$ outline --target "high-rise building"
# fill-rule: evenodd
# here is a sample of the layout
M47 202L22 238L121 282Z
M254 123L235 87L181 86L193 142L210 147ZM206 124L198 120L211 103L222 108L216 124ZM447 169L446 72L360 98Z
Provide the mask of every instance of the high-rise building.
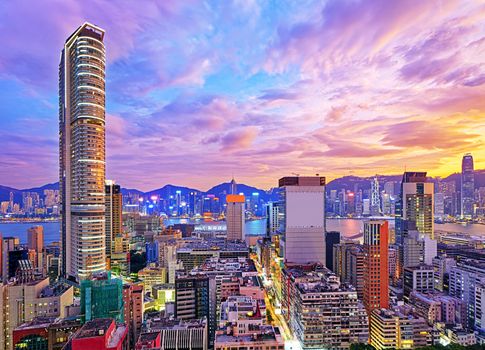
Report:
M114 250L114 242L116 238L122 236L122 194L120 185L115 184L113 180L106 180L105 185L105 231L106 239L105 243L106 247L106 258L110 267L111 255Z
M403 278L403 284L404 298L407 302L411 293L415 291L426 294L428 293L432 293L434 289L434 270L432 266L421 264L421 265L409 267L404 267Z
M35 264L37 268L42 269L43 265L43 249L44 243L43 226L38 225L32 227L27 230L28 240L28 248L35 251L36 255Z
M216 326L216 285L215 280L204 275L182 275L176 276L175 285L175 317L184 320L191 320L204 318L208 320L209 338L209 345L213 345Z
M389 305L389 271L388 260L389 230L387 221L369 221L364 223L364 304L369 314L373 309L380 308L387 308Z
M245 227L245 217L244 213L245 207L245 196L243 195L231 194L226 196L226 200L227 204L226 211L227 238L229 240L240 240L244 239L245 235L244 229Z
M89 277L93 273L104 271L106 267L105 250L105 63L104 30L92 24L84 23L66 40L61 56L59 67L59 108L60 174L62 261L63 274L67 277L77 280Z
M404 238L408 234L409 230L417 230L422 238L425 234L434 240L434 184L427 181L426 172L404 172L401 186L401 191L399 203L396 203L396 242L402 246Z
M326 260L326 267L332 271L334 271L334 267L333 265L334 261L333 252L333 247L338 244L340 244L340 232L336 231L329 231L325 233Z
M318 262L325 264L325 177L316 176L314 177L284 177L279 180L279 185L281 192L283 205L280 209L284 217L283 222L283 236L280 242L284 247L284 258L286 263L299 264L304 264Z
M461 185L461 218L471 218L474 214L474 164L472 155L468 153L463 156L462 162Z
M111 278L111 272L96 274L93 279L81 281L81 317L84 322L98 318L112 318L119 322L124 322L124 311L122 289L122 279Z
M379 216L381 213L380 192L379 190L380 188L377 176L376 176L371 183L371 194L370 209L371 213L369 213L373 216Z

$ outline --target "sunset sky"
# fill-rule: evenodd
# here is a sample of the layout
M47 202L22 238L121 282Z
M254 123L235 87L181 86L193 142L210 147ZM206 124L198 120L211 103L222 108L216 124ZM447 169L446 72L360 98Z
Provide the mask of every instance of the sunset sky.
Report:
M485 167L485 5L483 1L380 0L366 1L253 1L247 0L221 1L35 1L18 0L0 2L0 184L20 188L31 187L58 180L58 63L64 40L83 22L88 21L106 29L107 71L107 177L126 187L148 190L169 183L206 189L234 175L238 181L265 188L275 186L279 177L296 173L309 175L319 173L330 179L346 175L397 174L405 170L427 170L430 175L446 175L460 170L462 154L472 152L477 170Z

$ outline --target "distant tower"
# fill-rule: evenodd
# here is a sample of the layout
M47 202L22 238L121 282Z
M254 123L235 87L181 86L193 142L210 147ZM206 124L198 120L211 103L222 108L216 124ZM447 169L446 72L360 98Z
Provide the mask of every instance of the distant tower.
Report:
M244 213L245 205L245 196L243 195L231 194L226 196L227 207L226 208L226 215L227 237L228 240L240 240L244 239L245 235L245 217Z
M474 207L474 166L473 159L472 155L468 153L463 156L462 162L461 185L461 217L470 219L473 215Z
M27 230L28 240L28 248L36 252L36 267L42 270L43 264L43 253L44 241L43 226L38 225L32 227Z
M234 178L235 177L233 177L230 183L231 187L231 194L237 194L237 184Z
M77 281L88 277L93 273L105 271L106 266L105 255L105 68L106 64L104 40L104 30L92 24L84 23L66 40L61 56L59 67L59 136L61 219L62 263L63 276Z
M380 197L379 184L377 175L371 183L371 200L370 204L371 208L371 216L379 216L381 213Z

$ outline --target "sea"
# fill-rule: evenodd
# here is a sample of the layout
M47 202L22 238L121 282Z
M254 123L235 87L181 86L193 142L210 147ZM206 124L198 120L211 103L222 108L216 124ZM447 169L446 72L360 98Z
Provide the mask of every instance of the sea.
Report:
M34 223L0 223L0 231L4 237L13 236L18 237L22 243L27 243L27 229L35 225L41 225L44 229L44 240L45 244L60 240L59 222L38 222ZM357 237L363 230L364 219L327 219L326 225L328 231L339 231L344 237ZM443 231L453 233L461 233L473 236L478 236L485 237L485 225L477 224L470 224L448 223L441 224L435 223L435 231ZM246 235L262 235L265 233L266 223L265 219L247 221L245 229ZM165 221L165 225L183 222L187 222L187 219L170 219ZM391 228L393 225L393 220L390 220Z

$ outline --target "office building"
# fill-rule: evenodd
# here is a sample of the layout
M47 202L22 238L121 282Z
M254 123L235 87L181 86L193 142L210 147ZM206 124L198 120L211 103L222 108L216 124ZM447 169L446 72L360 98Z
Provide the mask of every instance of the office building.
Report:
M348 349L351 344L368 342L368 318L364 307L358 299L356 290L348 284L342 283L336 275L324 267L318 267L312 268L308 266L285 268L283 272L283 285L282 312L291 330L300 343L303 349Z
M85 22L66 40L61 56L59 67L59 97L60 179L62 262L63 275L76 280L87 278L93 273L104 271L106 267L105 248L105 62L104 32L101 28Z
M228 240L243 240L245 237L244 228L245 230L245 199L244 195L231 194L226 196L226 204L227 202L226 213L227 237Z
M121 279L111 278L111 272L106 272L93 276L92 280L81 280L81 317L83 321L89 321L98 318L110 318L114 319L118 322L124 322L124 317L122 283Z
M19 246L20 242L18 237L2 237L0 233L1 242L0 248L0 260L2 281L5 282L9 279L9 272L12 270L9 266L9 252L15 250Z
M83 350L87 349L106 350L126 350L129 348L128 327L123 324L117 324L112 318L98 318L87 322L78 330L70 340L68 345L68 349L73 350Z
M389 305L389 281L388 248L389 230L387 221L369 221L364 223L364 242L363 246L364 252L364 281L363 290L364 304L369 314L373 309L380 308L387 308Z
M115 184L113 180L105 180L105 233L106 239L105 243L106 247L106 257L109 269L111 266L111 256L115 251L114 246L116 237L122 237L122 194L120 185Z
M149 264L151 265L145 267L138 272L138 277L141 281L145 288L150 289L154 285L167 283L167 272L165 267L160 267L153 264Z
M404 239L410 230L415 230L419 232L420 237L427 236L434 240L434 184L427 181L426 172L405 172L402 179L400 199L396 205L396 242L403 246Z
M266 205L266 215L268 222L269 220L270 234L274 234L278 231L280 223L279 216L279 203L277 202L268 202Z
M314 177L284 177L279 180L279 185L283 203L279 211L283 216L283 234L279 244L284 246L284 259L287 264L325 263L325 177L316 176Z
M403 278L403 282L404 296L405 300L409 300L410 292L416 291L425 294L429 293L433 293L434 289L434 270L432 266L422 264L417 266L409 267L404 267Z
M35 251L35 262L34 266L42 271L43 265L43 253L44 241L43 226L33 226L27 230L28 246L29 249Z
M403 267L409 267L416 266L421 264L432 265L434 259L437 255L437 241L432 239L427 236L420 236L418 231L409 231L407 235L404 239L403 246Z
M413 316L409 314L405 314L398 310L375 309L371 312L370 321L370 343L376 350L389 349L408 349L421 348L432 344L431 330L424 318Z
M474 193L475 189L474 178L474 164L472 155L468 153L464 155L462 161L461 184L461 218L472 218L474 214Z
M200 319L203 318L207 319L209 335L209 347L213 346L214 337L216 326L216 290L215 279L199 274L193 275L177 275L175 282L175 318L186 320Z
M333 254L334 248L335 245L340 244L340 232L336 231L329 231L325 233L325 238L326 260L326 267L330 269L332 271L334 271L334 258Z
M447 257L446 254L438 256L433 259L434 279L434 287L437 291L441 292L448 291L449 286L448 283L449 277L449 273L452 267L456 266L456 262L455 258Z

